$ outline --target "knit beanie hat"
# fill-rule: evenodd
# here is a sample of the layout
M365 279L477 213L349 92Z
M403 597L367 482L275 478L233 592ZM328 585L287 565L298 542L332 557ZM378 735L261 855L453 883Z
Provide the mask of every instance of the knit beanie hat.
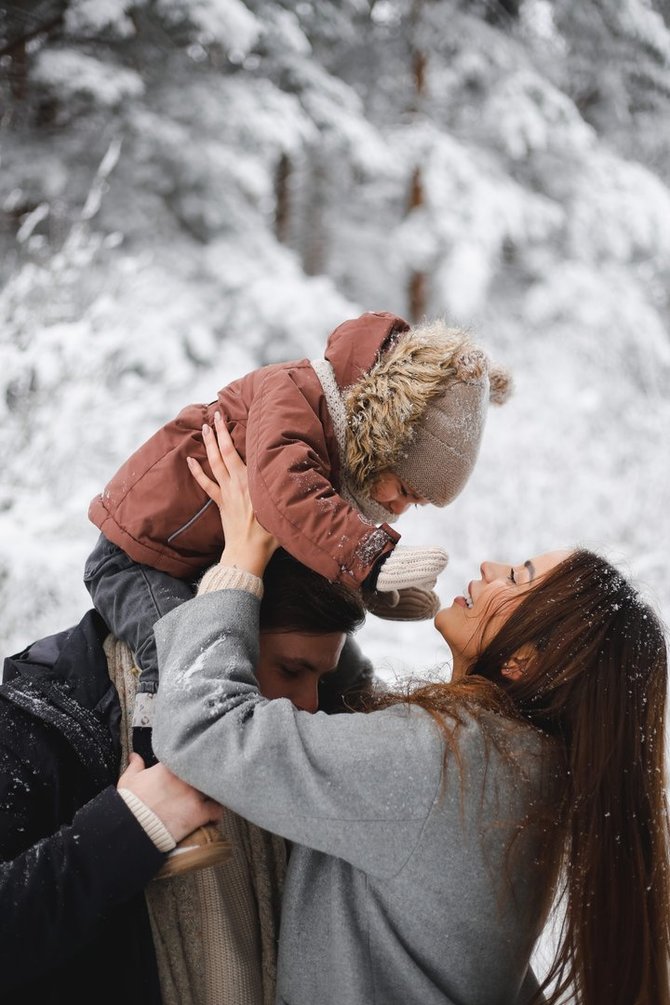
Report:
M399 335L363 378L345 392L344 400L348 416L346 463L349 476L358 490L368 494L382 471L392 470L417 494L437 506L445 506L459 494L473 470L479 452L489 401L501 405L509 396L511 384L508 374L494 364L463 330L448 327L443 320L436 320Z

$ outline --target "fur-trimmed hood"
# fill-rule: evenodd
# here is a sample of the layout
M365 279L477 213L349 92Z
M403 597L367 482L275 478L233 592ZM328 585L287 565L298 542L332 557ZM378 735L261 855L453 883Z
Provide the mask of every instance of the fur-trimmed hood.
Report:
M474 455L466 466L469 474L478 450L487 402L502 404L510 394L511 382L507 372L492 363L486 354L463 329L449 327L441 318L412 328L400 318L390 315L364 315L346 325L369 324L373 318L385 321L386 335L374 356L370 359L370 343L366 338L367 358L360 352L361 344L352 329L345 332L354 356L358 346L358 359L348 370L352 380L343 385L340 381L346 378L346 372L331 359L342 391L347 417L346 451L344 461L352 485L359 491L367 493L381 472L388 469L396 470L403 464L416 437L417 429L430 404L449 400L449 391L459 385L478 389L483 403L462 406L478 411L471 426L477 430L476 442L468 445L467 452ZM460 421L461 439L464 423ZM360 364L369 363L367 370Z

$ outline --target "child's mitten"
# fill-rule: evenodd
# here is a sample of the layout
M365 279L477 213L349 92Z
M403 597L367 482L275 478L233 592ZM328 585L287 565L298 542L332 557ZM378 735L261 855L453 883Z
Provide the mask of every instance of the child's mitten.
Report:
M367 609L376 616L391 621L419 621L434 618L440 608L440 600L436 593L417 587L413 587L390 593L375 593L366 602Z
M375 586L376 590L383 593L415 587L430 591L435 586L438 575L443 571L448 561L448 554L442 548L427 548L398 546L384 559Z

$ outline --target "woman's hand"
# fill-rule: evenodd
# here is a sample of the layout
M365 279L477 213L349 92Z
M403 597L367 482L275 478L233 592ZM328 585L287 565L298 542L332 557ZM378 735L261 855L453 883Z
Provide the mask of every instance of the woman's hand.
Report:
M221 415L217 412L215 416L215 434L208 425L203 425L203 437L209 462L215 481L208 477L196 459L188 457L189 469L200 486L217 505L220 513L225 542L221 560L223 564L238 567L261 577L271 556L278 546L277 540L262 527L255 518L249 495L246 465L238 455Z
M130 790L150 809L157 815L177 843L203 824L219 821L224 811L221 806L180 779L161 763L145 769L143 760L139 755L132 753L128 766L119 779L117 787Z

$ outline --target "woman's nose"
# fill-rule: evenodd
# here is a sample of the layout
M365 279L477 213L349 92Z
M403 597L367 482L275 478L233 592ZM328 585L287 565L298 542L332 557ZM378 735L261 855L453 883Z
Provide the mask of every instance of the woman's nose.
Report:
M484 581L488 583L504 575L503 571L504 567L499 563L488 561L486 561L481 564L480 569L481 575Z
M481 575L485 582L490 583L497 579L505 578L507 573L508 567L500 563L485 561L480 566Z

